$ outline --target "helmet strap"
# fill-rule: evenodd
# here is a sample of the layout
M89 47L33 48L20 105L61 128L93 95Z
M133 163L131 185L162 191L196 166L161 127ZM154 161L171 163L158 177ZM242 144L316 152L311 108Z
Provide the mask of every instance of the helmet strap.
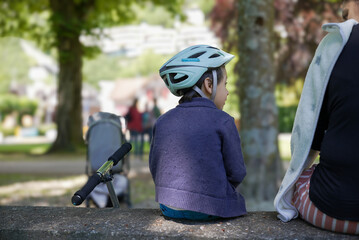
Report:
M197 92L200 96L204 98L208 98L203 92L200 88L195 85L192 87L193 90Z
M210 100L214 101L216 93L217 85L217 74L216 70L212 70L213 79L212 86L213 86L212 88L212 92ZM195 85L191 88L195 91L202 97L209 99L198 86Z
M216 70L212 70L213 80L212 87L213 85L212 89L211 100L214 101L216 95L217 85L217 74Z

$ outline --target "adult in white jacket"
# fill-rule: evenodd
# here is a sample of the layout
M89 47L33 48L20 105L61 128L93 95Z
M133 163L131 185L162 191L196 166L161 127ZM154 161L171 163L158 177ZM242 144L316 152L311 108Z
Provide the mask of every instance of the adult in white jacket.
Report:
M359 234L359 177L348 179L351 175L356 176L359 169L359 154L353 154L357 149L355 141L342 141L359 136L359 128L352 127L358 125L355 120L359 113L359 105L353 109L353 102L359 103L359 77L356 73L359 68L359 0L344 0L343 5L343 18L348 20L342 23L332 23L323 25L322 29L328 32L319 45L308 70L296 115L292 132L291 145L292 158L288 169L275 199L274 204L278 212L278 218L285 222L289 221L299 216L317 227L339 232ZM316 165L311 165L320 152L320 163ZM353 69L353 64L357 64Z

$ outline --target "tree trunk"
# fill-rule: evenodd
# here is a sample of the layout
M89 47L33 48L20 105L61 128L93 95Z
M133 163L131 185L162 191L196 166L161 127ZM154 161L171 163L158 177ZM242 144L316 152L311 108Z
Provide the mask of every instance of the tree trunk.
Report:
M66 3L60 0L50 0L50 6L53 12L52 21L52 27L55 33L56 42L56 46L58 54L59 70L57 94L58 102L56 110L57 137L50 149L50 152L59 151L74 151L80 145L84 144L82 134L82 98L81 94L82 86L82 46L79 40L81 31L80 14L81 12L73 1L66 1Z
M275 85L274 46L274 37L273 33L274 19L274 9L273 0L238 0L239 22L238 26L239 38L238 49L240 58L237 68L240 77L237 86L240 99L241 127L241 134L243 153L247 168L247 175L245 179L241 190L247 200L248 206L257 206L257 209L262 209L271 206L281 180L282 174L282 167L278 149L278 112L274 95Z

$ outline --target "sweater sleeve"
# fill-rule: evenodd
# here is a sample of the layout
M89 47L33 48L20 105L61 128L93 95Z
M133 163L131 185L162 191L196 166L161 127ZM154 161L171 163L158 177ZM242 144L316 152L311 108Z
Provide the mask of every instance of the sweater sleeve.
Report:
M229 182L235 187L236 187L241 183L244 178L246 174L246 169L243 158L241 147L240 138L237 129L235 125L232 117L231 119L226 121L223 126L223 138L222 147L223 159L227 177Z

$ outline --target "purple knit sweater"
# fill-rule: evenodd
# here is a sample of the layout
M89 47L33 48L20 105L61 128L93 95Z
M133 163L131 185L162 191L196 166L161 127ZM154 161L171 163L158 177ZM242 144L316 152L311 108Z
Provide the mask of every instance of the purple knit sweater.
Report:
M234 123L234 119L226 113L216 108L213 102L204 98L195 98L190 102L182 103L159 118L155 125L149 160L150 169L156 188L156 201L162 204L174 207L222 217L233 217L246 214L245 201L241 194L236 191L236 187L241 183L246 174L241 148L239 135Z

